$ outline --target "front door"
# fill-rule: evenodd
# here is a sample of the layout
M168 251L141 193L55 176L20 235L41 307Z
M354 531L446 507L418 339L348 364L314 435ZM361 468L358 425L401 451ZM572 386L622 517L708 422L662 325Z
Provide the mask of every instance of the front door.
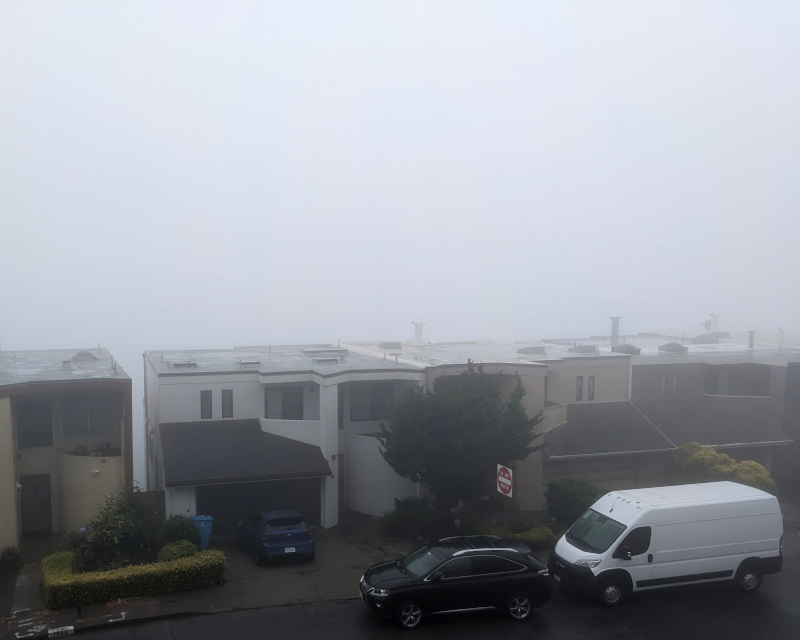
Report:
M22 537L28 539L49 537L52 532L51 505L50 474L38 474L34 475L20 476L21 492L21 515Z

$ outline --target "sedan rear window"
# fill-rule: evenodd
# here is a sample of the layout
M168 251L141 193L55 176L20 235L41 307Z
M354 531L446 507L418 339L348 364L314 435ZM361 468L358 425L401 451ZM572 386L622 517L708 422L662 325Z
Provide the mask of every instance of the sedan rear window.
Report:
M266 530L279 531L303 528L307 528L303 519L298 517L285 517L283 518L278 518L271 520L266 523Z

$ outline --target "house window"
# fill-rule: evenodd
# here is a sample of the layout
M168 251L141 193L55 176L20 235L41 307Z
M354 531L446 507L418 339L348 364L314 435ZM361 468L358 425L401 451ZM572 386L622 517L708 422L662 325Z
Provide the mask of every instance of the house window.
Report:
M222 390L222 418L233 418L233 390Z
M62 416L62 432L65 437L69 437L102 434L111 434L116 432L119 418L118 413L118 399L112 394L100 394L66 396L61 400Z
M201 390L201 419L212 419L212 392L209 390Z
M266 389L265 396L265 418L270 419L295 420L302 420L304 416L303 411L303 390L302 386L294 386L290 387L279 387Z
M587 393L587 397L588 401L594 401L595 397L595 376L588 376Z
M583 376L578 376L576 379L576 401L583 401Z
M351 388L350 407L350 421L386 420L389 416L389 409L394 396L394 384L390 383L361 383L353 384Z
M671 374L671 394L673 397L678 395L678 374L679 373L675 372Z
M62 432L65 437L89 435L89 409L88 396L82 395L64 397L62 401Z
M53 442L52 423L52 410L50 398L28 398L18 400L15 404L15 411L17 434L17 448L24 448L52 446Z

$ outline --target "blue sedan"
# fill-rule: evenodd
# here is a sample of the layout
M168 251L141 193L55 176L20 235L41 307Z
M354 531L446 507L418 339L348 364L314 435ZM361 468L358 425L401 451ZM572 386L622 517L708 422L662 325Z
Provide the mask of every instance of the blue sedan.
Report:
M268 558L295 556L303 556L309 560L313 560L315 556L315 541L313 531L307 526L303 517L296 509L280 509L253 513L240 527L240 544L242 549L252 552L256 565L260 565Z

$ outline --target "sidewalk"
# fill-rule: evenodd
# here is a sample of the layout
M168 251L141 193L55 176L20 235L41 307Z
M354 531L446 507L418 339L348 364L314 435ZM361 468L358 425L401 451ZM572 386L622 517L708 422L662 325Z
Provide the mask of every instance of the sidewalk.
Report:
M211 614L237 610L279 605L357 598L359 580L364 570L372 564L403 555L411 550L410 544L384 539L379 535L377 519L348 512L341 515L340 525L330 530L316 529L317 551L315 562L308 562L299 558L285 558L261 567L255 566L252 558L237 549L232 539L212 539L210 547L224 549L227 560L227 582L220 586L159 596L135 598L62 610L49 610L44 605L38 561L25 561L17 577L11 616L0 621L0 639L57 637L85 630L141 621L189 615Z

